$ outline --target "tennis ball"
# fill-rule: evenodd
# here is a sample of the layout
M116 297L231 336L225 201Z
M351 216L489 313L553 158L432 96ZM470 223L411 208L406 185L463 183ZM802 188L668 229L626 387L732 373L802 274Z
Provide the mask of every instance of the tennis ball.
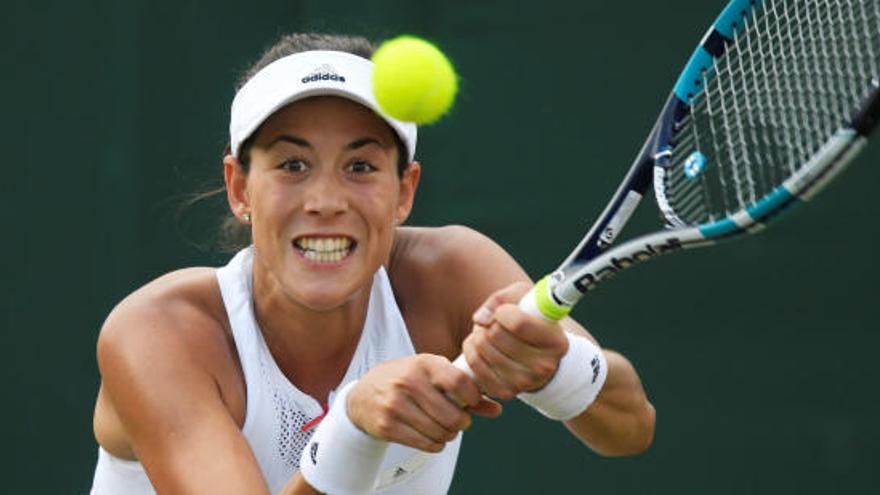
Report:
M405 35L388 40L381 44L372 57L374 63L373 80L373 88L376 99L381 109L390 116L398 120L423 124L429 124L435 122L449 110L453 104L458 85L455 70L445 55L434 45L422 39Z

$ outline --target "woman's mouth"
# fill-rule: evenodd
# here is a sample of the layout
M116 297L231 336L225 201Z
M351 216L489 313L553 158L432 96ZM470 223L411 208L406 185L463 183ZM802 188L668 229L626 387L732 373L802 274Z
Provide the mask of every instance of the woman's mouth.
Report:
M316 237L305 236L294 239L293 243L295 248L301 253L304 258L310 261L320 263L333 263L341 261L349 255L354 249L357 243L350 238L342 236L334 237Z

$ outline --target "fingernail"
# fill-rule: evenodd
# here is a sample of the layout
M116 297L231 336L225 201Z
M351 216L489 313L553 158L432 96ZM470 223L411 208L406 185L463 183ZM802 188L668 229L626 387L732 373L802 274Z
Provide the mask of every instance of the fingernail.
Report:
M473 315L473 321L478 324L487 325L491 323L492 313L488 309L484 307L480 307Z

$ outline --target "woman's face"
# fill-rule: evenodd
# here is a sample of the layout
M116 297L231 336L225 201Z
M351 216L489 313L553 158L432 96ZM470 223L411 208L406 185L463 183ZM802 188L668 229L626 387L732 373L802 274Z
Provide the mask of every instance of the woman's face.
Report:
M397 173L398 151L394 135L390 127L370 110L347 99L321 96L298 101L277 112L264 123L256 137L250 153L250 170L246 177L232 157L226 159L227 186L234 212L250 212L255 250L255 282L313 310L328 310L342 305L368 287L376 270L389 256L395 227L409 215L419 174L418 164L410 164L402 179Z

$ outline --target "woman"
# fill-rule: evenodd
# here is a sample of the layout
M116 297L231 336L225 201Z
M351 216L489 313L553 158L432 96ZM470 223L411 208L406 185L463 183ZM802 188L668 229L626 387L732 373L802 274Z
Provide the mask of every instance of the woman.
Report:
M114 309L103 326L97 347L102 380L93 424L100 449L92 493L306 493L325 492L445 493L451 481L462 432L470 425L472 413L494 418L502 411L497 401L520 397L546 415L561 420L592 449L607 456L642 452L652 441L655 414L630 363L618 353L599 349L580 325L567 318L558 324L527 316L515 304L532 283L514 260L488 238L464 227L401 228L411 210L421 172L415 157L416 126L383 116L372 99L370 44L359 37L295 35L283 38L249 71L232 104L230 147L223 161L228 202L237 222L250 232L253 242L221 269L191 268L167 274L131 294ZM470 375L449 362L462 353L472 371Z

